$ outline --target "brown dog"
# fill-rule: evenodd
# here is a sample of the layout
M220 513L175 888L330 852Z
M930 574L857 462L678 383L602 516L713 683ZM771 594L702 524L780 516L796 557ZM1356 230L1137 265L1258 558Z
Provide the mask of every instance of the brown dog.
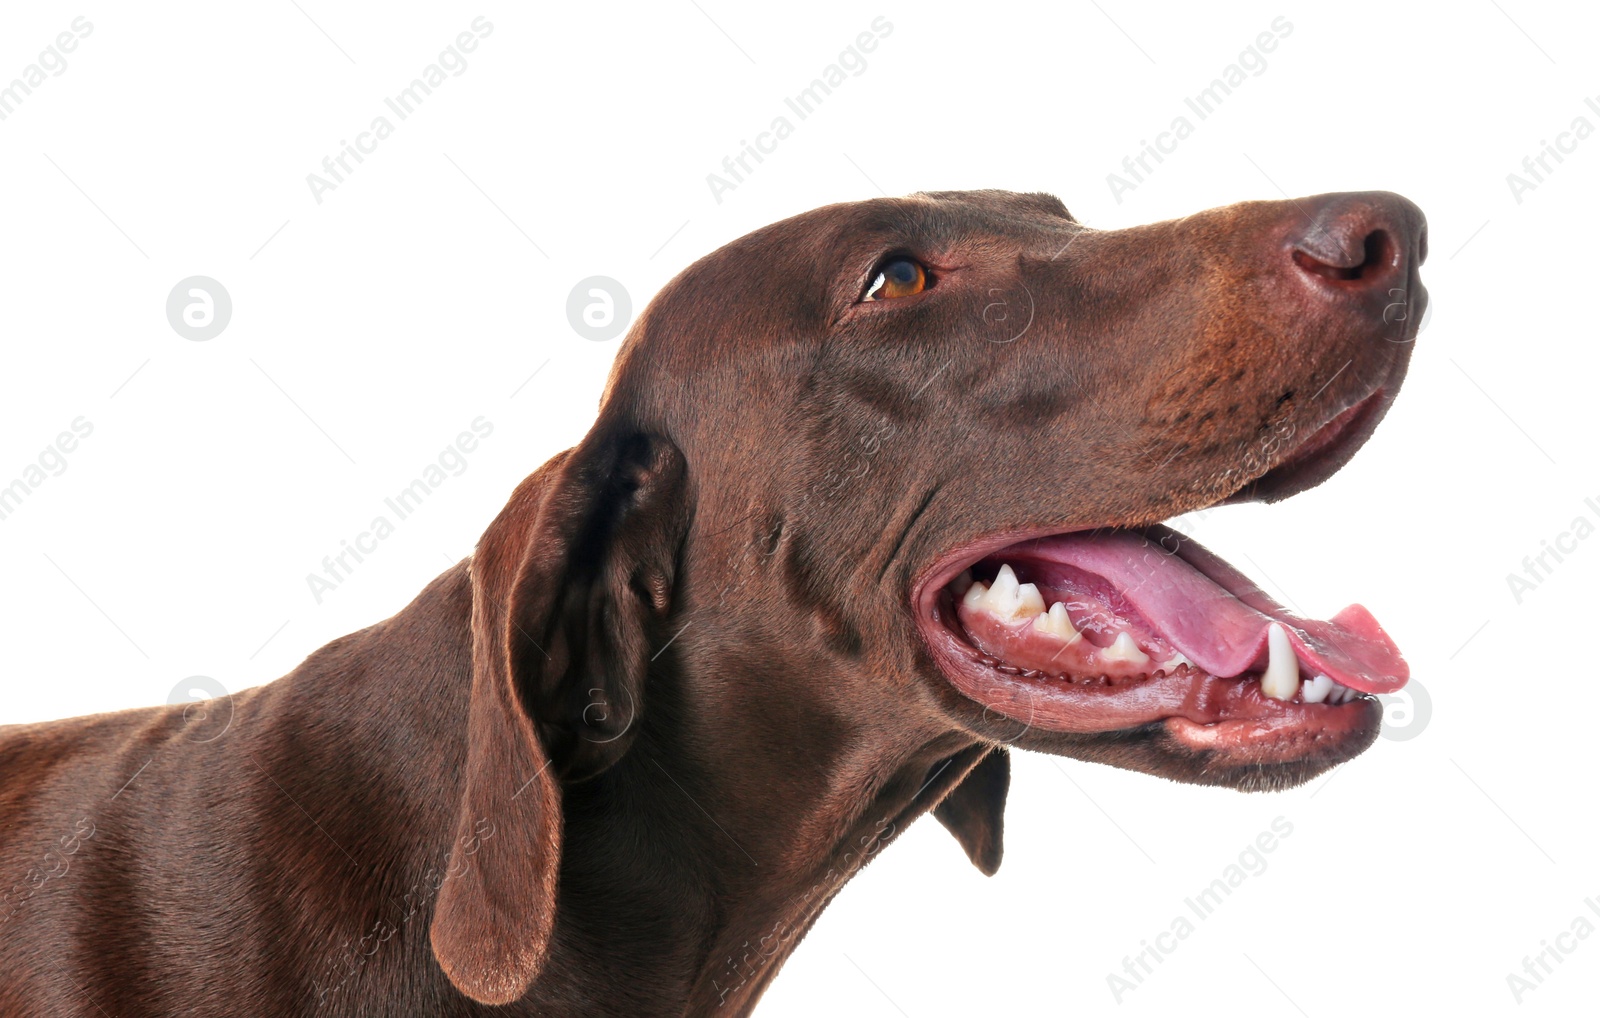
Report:
M443 574L395 617L323 647L282 680L189 710L169 706L0 730L0 1013L7 1015L745 1015L842 883L910 822L932 808L985 873L999 866L1008 744L1199 782L1253 789L1289 787L1363 751L1379 730L1377 693L1399 688L1406 668L1375 622L1357 607L1326 623L1293 618L1226 565L1155 522L1222 501L1281 498L1325 480L1373 430L1401 383L1423 301L1424 217L1408 201L1380 192L1241 204L1171 222L1106 232L1083 228L1050 196L971 191L827 207L765 228L702 259L667 286L631 329L588 437L529 476L465 561Z

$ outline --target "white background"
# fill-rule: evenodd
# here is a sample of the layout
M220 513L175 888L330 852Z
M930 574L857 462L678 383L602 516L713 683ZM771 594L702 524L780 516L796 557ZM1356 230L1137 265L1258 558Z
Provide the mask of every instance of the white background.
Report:
M210 675L232 691L274 679L323 642L390 614L473 543L519 479L586 431L616 345L578 338L564 312L573 283L596 273L622 280L639 308L681 266L749 230L824 203L941 188L1048 189L1094 227L1128 226L1244 199L1381 187L1407 194L1430 216L1432 253L1423 275L1436 303L1399 402L1357 461L1324 487L1275 507L1229 507L1194 523L1199 538L1319 618L1360 599L1386 624L1432 699L1431 719L1414 739L1386 740L1327 779L1287 794L1248 797L1027 754L1015 758L1003 871L982 879L932 820L916 827L844 891L781 974L762 1015L1170 1014L1573 1013L1600 993L1600 935L1589 939L1518 1007L1505 977L1570 926L1600 889L1594 857L1594 630L1600 539L1587 540L1518 604L1505 577L1599 502L1592 387L1599 359L1592 310L1600 138L1589 138L1519 204L1505 178L1580 114L1598 129L1595 12L1515 0L1412 9L1398 4L1162 6L1105 0L1018 6L739 5L715 0L569 12L492 0L451 10L276 0L253 5L11 5L0 21L0 80L19 73L79 14L95 26L73 55L0 124L0 482L9 482L79 415L95 431L0 527L1 723L161 703L184 677ZM478 415L495 428L456 476L319 605L305 581ZM481 13L495 26L468 62L319 206L305 180ZM894 32L755 173L717 204L704 180L881 14ZM1282 14L1294 32L1146 182L1116 202L1105 179ZM1294 833L1120 1005L1106 981L1280 815ZM194 273L215 277L232 293L234 319L216 340L187 342L165 320L167 292Z

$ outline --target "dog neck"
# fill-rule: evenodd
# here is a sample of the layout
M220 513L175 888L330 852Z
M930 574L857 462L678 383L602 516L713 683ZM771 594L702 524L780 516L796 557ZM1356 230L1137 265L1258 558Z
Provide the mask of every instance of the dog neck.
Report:
M870 731L841 730L839 718L817 712L809 722L816 731L771 732L733 703L698 700L689 677L669 674L653 689L632 749L607 773L562 787L563 843L554 929L541 973L523 999L495 1014L746 1015L835 893L887 844L961 780L979 758L969 737L924 733L884 737L893 726L874 724ZM326 953L371 953L361 966L400 965L426 943L430 903L426 882L412 890L410 876L439 869L449 850L470 684L467 624L471 595L464 567L456 567L380 628L421 626L433 633L458 633L433 661L397 673L392 662L368 661L361 633L314 654L288 681L308 701L357 695L381 701L390 719L376 730L411 732L412 740L356 747L375 772L394 775L388 785L414 801L394 804L385 830L367 834L386 856L369 871L403 875L404 887L360 884L347 889L367 914L387 915L392 901L422 899L422 910L371 935L362 923L337 931ZM313 980L327 993L329 1016L353 1004L349 988L383 976L371 970L352 982L345 966L333 966ZM397 935L409 945L396 951L377 947ZM332 708L307 703L307 718ZM350 804L350 812L371 814L370 804ZM453 996L441 985L427 992Z
M977 757L950 759L949 746L930 746L882 760L884 779L873 789L856 782L861 759L818 765L804 781L784 780L781 792L737 780L737 775L772 774L785 763L776 752L765 760L747 760L731 780L727 771L708 772L680 758L667 759L642 744L610 775L565 789L566 838L556 925L548 971L592 973L593 1013L746 1015L834 895L966 771ZM678 987L680 999L628 1000L629 986ZM532 996L543 997L548 987L538 982Z
M845 730L837 716L818 712L807 721L815 730L770 731L737 700L696 696L692 675L655 676L642 731L629 753L604 776L564 787L565 840L556 925L547 972L592 973L593 1013L747 1015L824 908L848 881L969 772L983 753L967 736L915 734L879 723ZM629 987L677 988L672 999L629 1000ZM743 681L732 661L715 670L725 686ZM532 988L535 999L549 991L542 980Z

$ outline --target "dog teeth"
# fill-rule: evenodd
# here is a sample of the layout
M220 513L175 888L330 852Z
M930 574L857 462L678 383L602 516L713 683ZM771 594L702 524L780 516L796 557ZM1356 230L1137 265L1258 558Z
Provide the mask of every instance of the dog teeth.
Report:
M1002 565L992 583L986 587L982 582L974 582L963 597L963 603L970 609L980 609L1005 621L1025 621L1045 612L1045 604L1037 585L1032 583L1020 584L1010 565Z
M1026 583L1019 586L1014 613L1014 617L1029 619L1037 616L1046 611L1044 600L1036 584Z
M974 580L969 569L950 584L967 612L982 612L1006 624L1031 623L1032 631L1069 645L1083 638L1071 619L1064 601L1047 606L1036 583L1021 583L1011 565L1001 565L990 583ZM1267 631L1268 663L1260 678L1263 695L1284 702L1338 705L1358 699L1362 694L1333 680L1330 676L1318 673L1302 680L1300 666L1288 632L1280 623L1270 623ZM1121 630L1109 646L1095 650L1091 647L1085 656L1121 674L1121 666L1150 670L1152 659L1139 645L1132 632ZM1185 654L1176 651L1152 669L1162 676L1194 664ZM1028 674L1025 670L1004 667L1010 673ZM990 658L981 659L997 668L1002 664Z
M1335 685L1329 677L1325 675L1318 674L1313 678L1304 681L1301 686L1301 698L1304 703L1321 703L1327 700Z
M1008 565L1001 565L991 586L992 590L1005 592L1009 596L1014 596L1019 588L1018 580L1012 568Z
M1337 704L1350 702L1358 698L1361 694L1355 689L1343 686L1337 683L1332 683L1332 687L1326 702Z
M1325 703L1331 705L1337 705L1353 701L1361 695L1357 690L1342 685L1323 674L1317 674L1299 683L1299 700L1306 704ZM1267 688L1266 676L1263 675L1263 691L1269 695L1273 695ZM1279 699L1290 699L1291 697L1275 697ZM1271 651L1269 634L1269 655Z
M1299 666L1287 633L1280 624L1273 623L1268 626L1268 665L1261 678L1261 689L1266 696L1283 701L1291 701L1300 688Z
M969 585L962 597L963 606L971 611L985 607L988 590L987 585L980 581L976 581Z
M1036 616L1032 627L1039 632L1069 643L1078 640L1079 634L1071 622L1063 602L1057 602L1050 606L1049 610Z
M1113 643L1100 651L1101 659L1108 662L1124 662L1140 666L1148 663L1150 659L1137 645L1130 633L1124 631L1119 633Z

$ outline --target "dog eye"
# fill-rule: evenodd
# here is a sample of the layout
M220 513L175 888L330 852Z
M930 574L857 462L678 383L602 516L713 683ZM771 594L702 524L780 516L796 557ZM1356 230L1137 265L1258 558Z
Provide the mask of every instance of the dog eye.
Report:
M919 262L904 256L893 256L880 265L863 299L867 301L872 301L913 296L926 290L930 283L926 270Z

